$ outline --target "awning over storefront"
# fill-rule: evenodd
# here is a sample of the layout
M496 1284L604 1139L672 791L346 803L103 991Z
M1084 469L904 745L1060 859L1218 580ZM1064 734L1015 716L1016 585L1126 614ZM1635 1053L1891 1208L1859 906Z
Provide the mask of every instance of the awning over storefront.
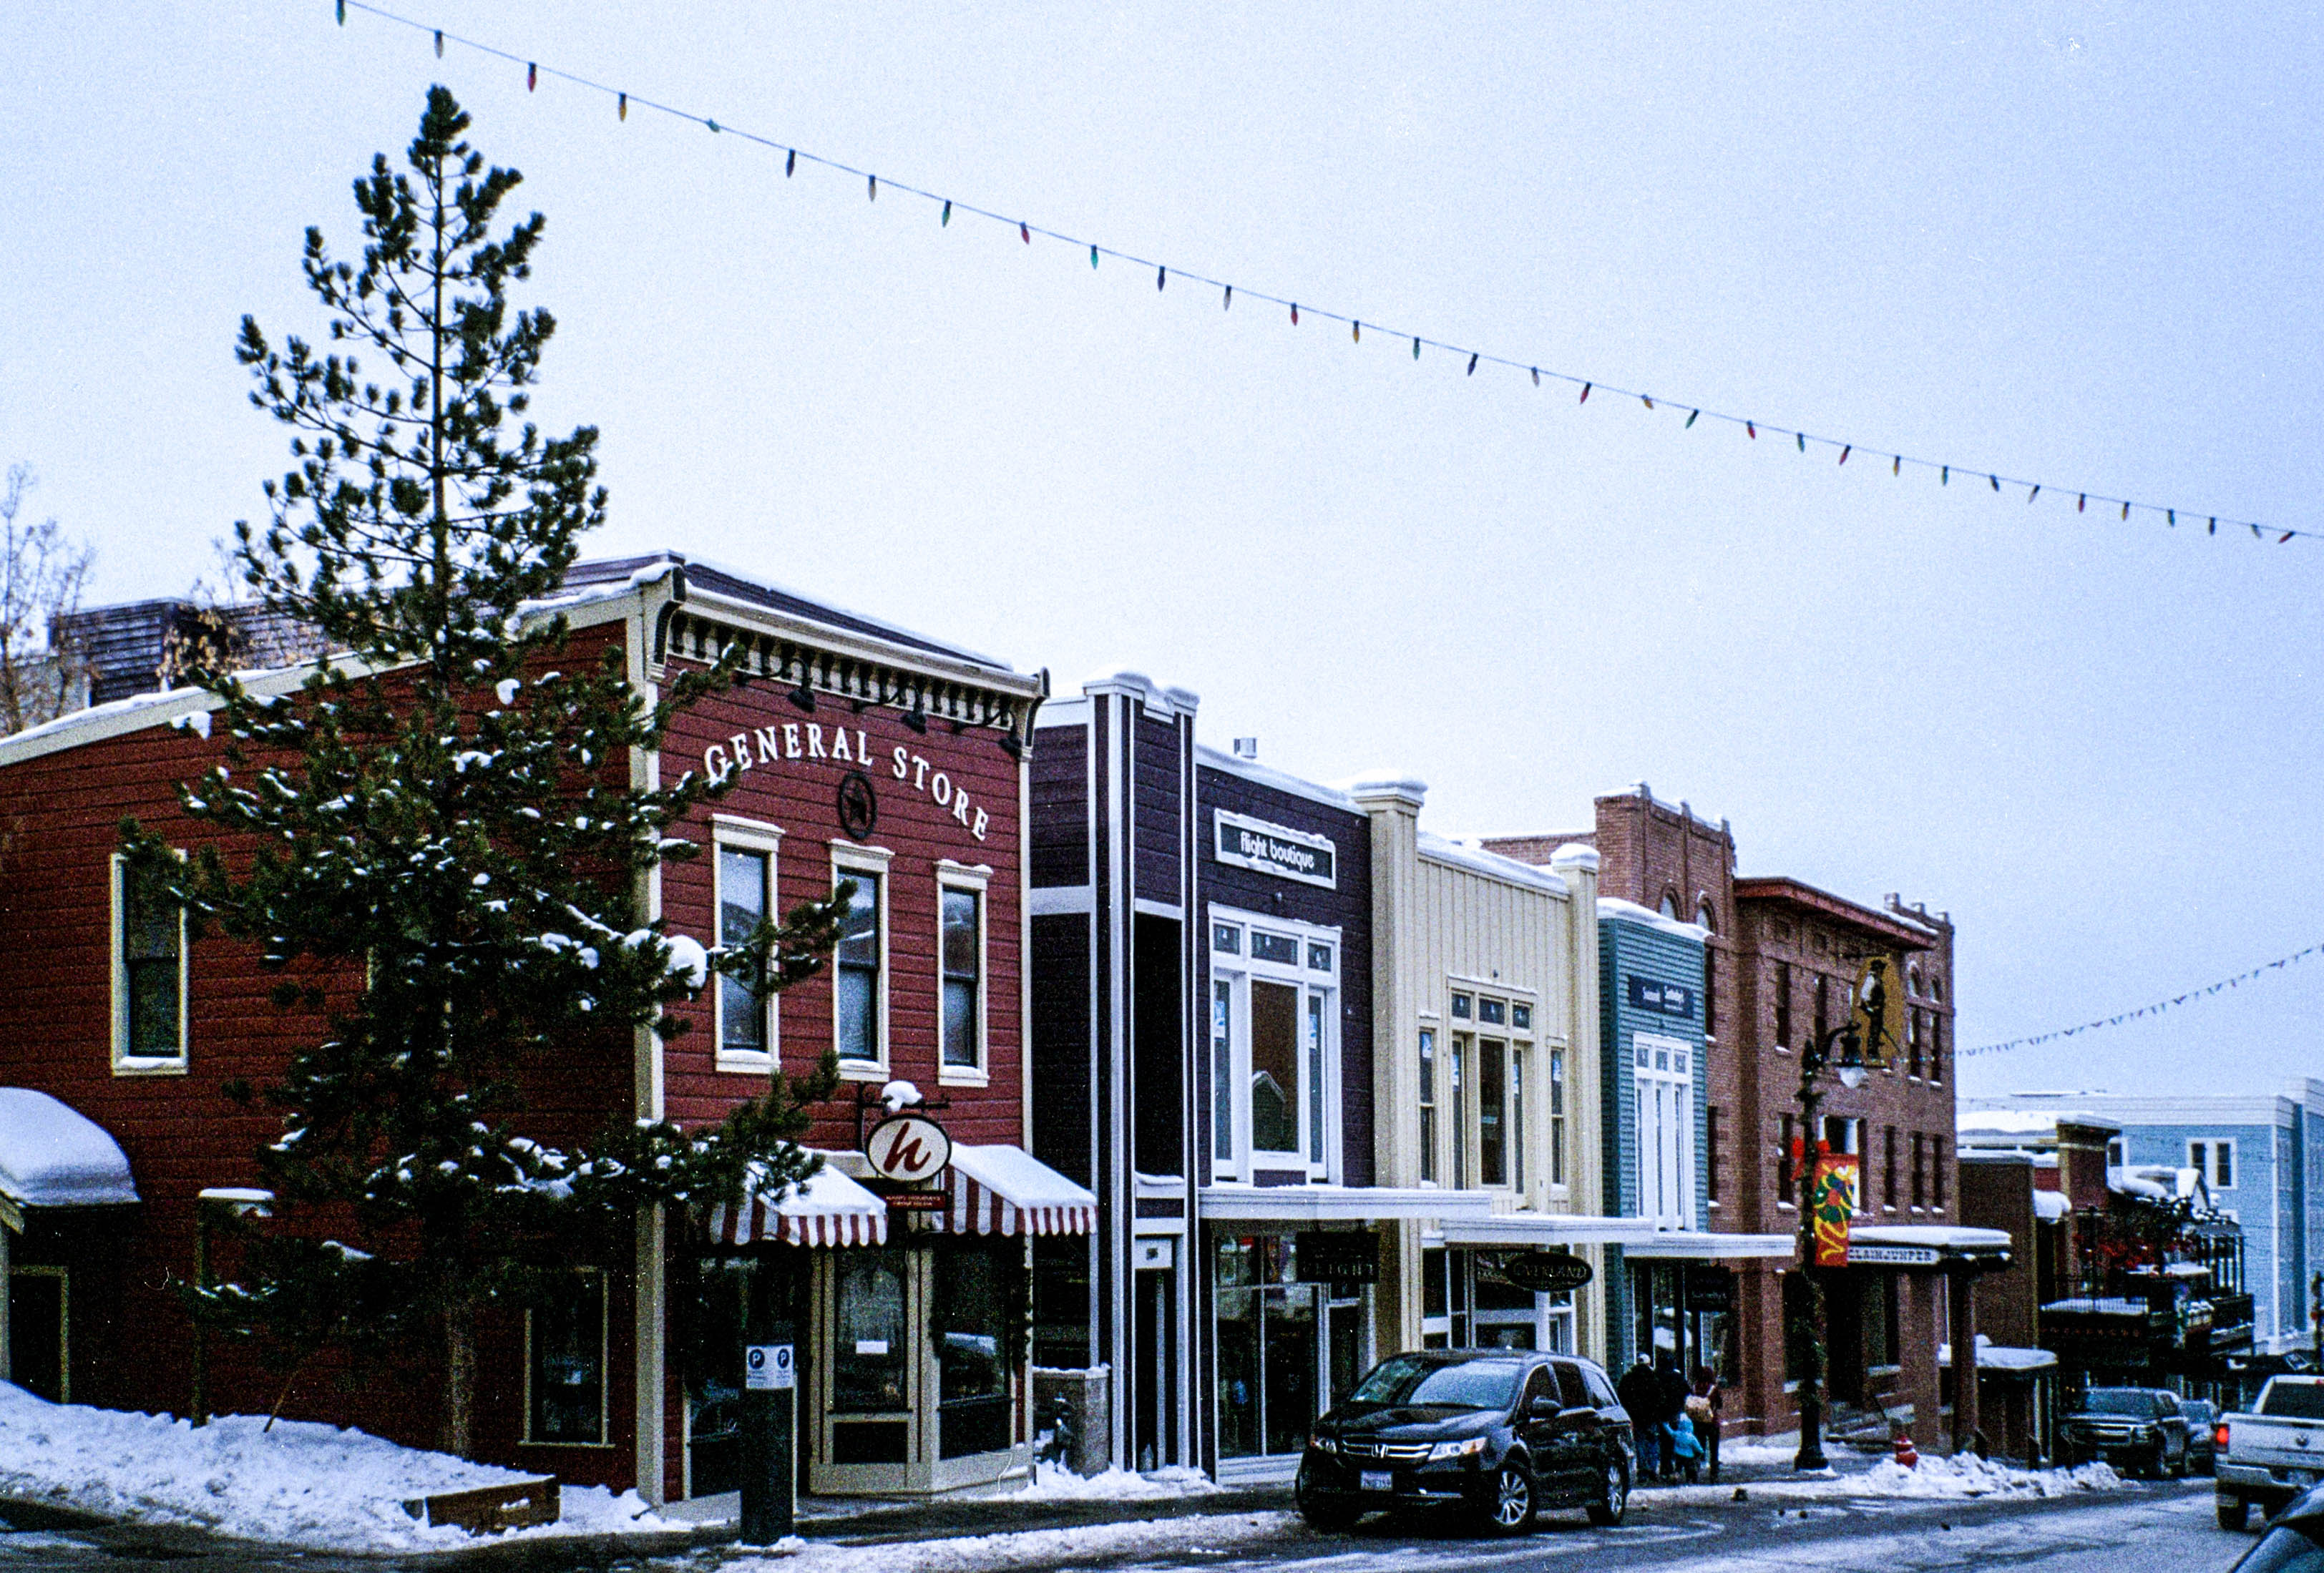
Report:
M789 1188L777 1199L753 1186L745 1199L737 1205L719 1204L710 1210L706 1228L715 1244L737 1246L766 1242L814 1246L868 1246L886 1243L887 1209L881 1199L826 1162L806 1181Z
M951 1232L1013 1235L1086 1234L1094 1229L1097 1201L1094 1194L1010 1144L972 1145L956 1144L952 1147L950 1195L945 1208L936 1216Z
M1501 1212L1458 1218L1443 1217L1441 1232L1446 1246L1517 1249L1612 1244L1628 1248L1655 1238L1656 1233L1651 1219L1530 1212Z
M124 1150L102 1127L48 1093L23 1088L0 1088L0 1216L21 1228L21 1209L132 1205L140 1201Z
M2012 1240L2006 1230L1949 1226L1875 1226L1852 1227L1849 1237L1849 1265L1933 1266L1942 1265L1984 1268L2006 1266L2010 1259Z
M1222 1222L1313 1223L1396 1219L1482 1219L1489 1216L1492 1199L1485 1193L1424 1188L1406 1189L1320 1184L1268 1186L1228 1182L1200 1187L1198 1210L1204 1219Z
M1625 1259L1666 1259L1704 1261L1754 1259L1790 1259L1796 1254L1797 1239L1790 1234L1751 1234L1684 1230L1659 1231L1640 1244L1623 1242Z

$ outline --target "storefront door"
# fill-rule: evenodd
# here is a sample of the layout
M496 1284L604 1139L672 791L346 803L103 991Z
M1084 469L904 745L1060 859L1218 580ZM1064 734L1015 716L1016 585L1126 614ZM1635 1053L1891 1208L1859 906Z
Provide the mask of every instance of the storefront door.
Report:
M1213 1251L1216 1393L1219 1455L1222 1460L1297 1460L1315 1416L1360 1377L1368 1355L1366 1326L1370 1288L1299 1283L1293 1235L1219 1236Z

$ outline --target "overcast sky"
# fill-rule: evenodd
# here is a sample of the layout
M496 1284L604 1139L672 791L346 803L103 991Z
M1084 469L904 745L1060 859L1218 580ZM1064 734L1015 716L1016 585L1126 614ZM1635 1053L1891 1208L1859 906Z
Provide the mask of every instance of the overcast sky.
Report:
M35 507L97 546L97 602L181 593L286 456L230 354L244 310L277 335L318 329L296 271L303 226L358 248L348 184L378 149L401 153L431 80L451 85L549 224L531 296L557 315L542 417L603 428L610 554L666 544L1053 671L1060 691L1123 666L1199 691L1209 740L1257 733L1267 762L1324 780L1388 766L1432 783L1425 823L1447 834L1577 827L1594 796L1637 779L1734 826L1745 874L1788 873L1864 901L1895 890L1956 917L1962 1045L2109 1015L2324 940L2316 685L2324 542L2270 543L1988 489L1983 471L2315 529L2323 492L2324 27L2312 6L1971 5L602 5L401 0L406 15L965 201L1391 327L1863 445L1853 461L1496 369L1389 338L1174 284L888 192L709 132L494 61L320 0L159 6L0 7L7 87L0 176L0 458L36 468ZM2324 961L2153 1023L1963 1064L1964 1089L2255 1090L2323 1069ZM1896 449L1978 471L1950 484L1883 462Z

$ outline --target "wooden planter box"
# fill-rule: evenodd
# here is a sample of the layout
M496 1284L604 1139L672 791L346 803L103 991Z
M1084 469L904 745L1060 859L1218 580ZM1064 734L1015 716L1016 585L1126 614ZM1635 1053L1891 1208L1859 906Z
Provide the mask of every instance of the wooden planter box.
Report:
M549 1476L504 1485L440 1494L402 1503L403 1507L415 1520L423 1518L430 1526L455 1525L474 1532L491 1532L558 1522L561 1509L558 1482Z

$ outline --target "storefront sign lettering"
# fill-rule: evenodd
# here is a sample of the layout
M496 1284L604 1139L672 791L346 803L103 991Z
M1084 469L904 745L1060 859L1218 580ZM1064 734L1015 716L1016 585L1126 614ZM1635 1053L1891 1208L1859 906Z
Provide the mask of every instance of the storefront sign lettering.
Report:
M704 750L704 772L715 782L762 765L795 760L822 760L843 765L856 772L874 763L864 730L808 722L788 722L740 731ZM904 746L897 745L887 763L893 779L906 782L929 798L978 841L988 839L990 811L973 805L967 788Z
M1695 1012L1695 990L1691 987L1630 975L1626 975L1627 995L1629 1004L1634 1007L1678 1017L1692 1017Z
M1215 810L1215 859L1223 863L1328 888L1336 887L1335 843L1328 838L1221 810Z
M1591 1283L1595 1271L1587 1259L1567 1254L1536 1251L1504 1257L1498 1267L1498 1275L1515 1287L1538 1292L1572 1292Z
M1934 1266L1941 1261L1940 1253L1934 1248L1920 1247L1851 1245L1847 1251L1847 1265L1883 1265Z
M882 1179L906 1182L928 1180L941 1172L950 1161L951 1143L944 1128L925 1115L903 1111L881 1120L864 1139L863 1149L874 1173Z
M1342 1284L1376 1283L1379 1274L1380 1237L1377 1230L1345 1230L1338 1231L1300 1231L1294 1236L1295 1265L1298 1282Z

